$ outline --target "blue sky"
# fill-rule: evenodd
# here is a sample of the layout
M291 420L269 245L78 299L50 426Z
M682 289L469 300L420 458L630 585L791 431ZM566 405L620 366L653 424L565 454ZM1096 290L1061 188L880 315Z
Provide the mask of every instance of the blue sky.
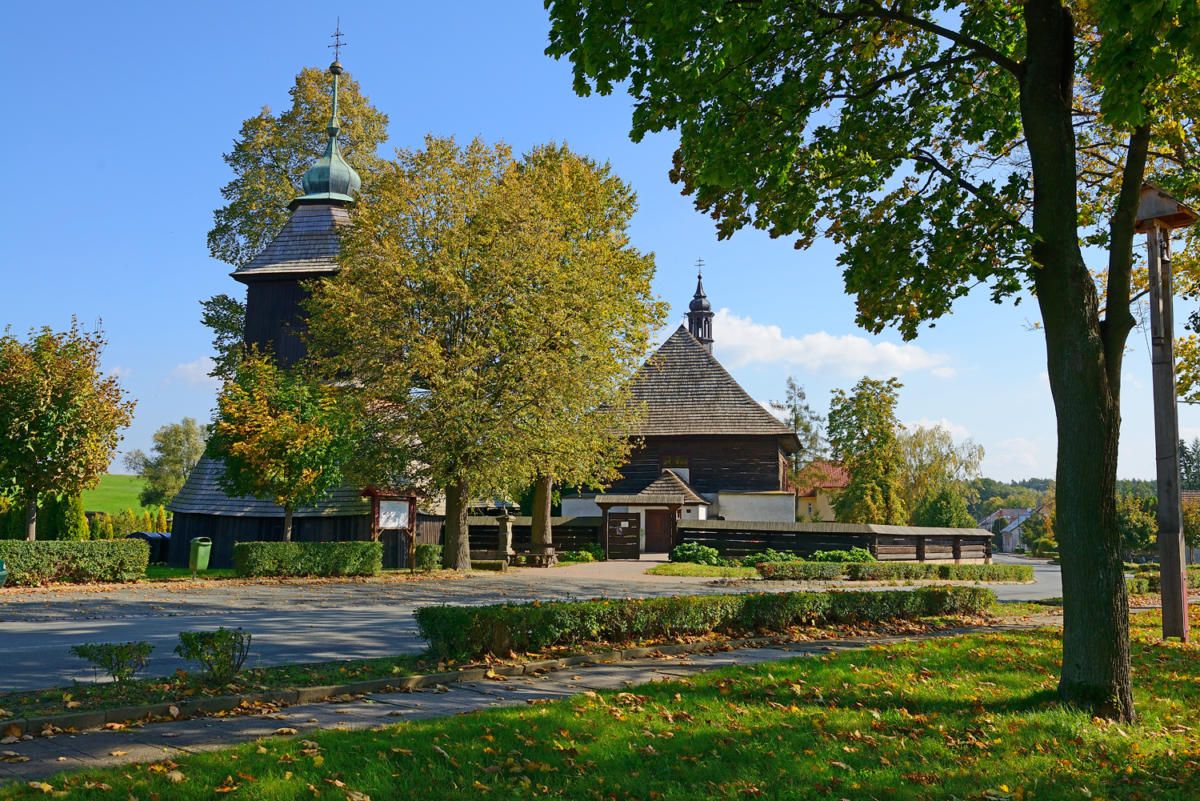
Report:
M199 321L199 301L219 292L240 292L228 266L208 257L204 239L230 173L222 161L241 123L264 105L281 110L296 71L331 61L326 45L338 14L349 45L340 59L391 122L389 146L416 147L425 133L506 141L520 151L552 139L611 164L638 192L640 209L631 232L636 246L657 255L656 291L673 305L672 327L679 322L695 287L695 259L706 260L705 286L718 314L714 329L716 354L750 393L763 402L781 397L789 373L805 387L814 406L825 411L831 388L851 386L862 374L898 375L904 383L899 413L904 422L942 422L986 447L984 474L1003 479L1054 475L1055 424L1035 303L993 305L982 292L957 303L954 313L906 344L893 331L874 337L854 327L854 300L844 293L834 245L822 243L805 252L753 230L718 243L713 226L666 178L675 137L660 134L635 145L628 138L630 102L626 96L579 98L572 93L569 65L543 56L548 25L540 3L208 3L20 4L8 9L9 145L3 206L6 245L1 322L22 333L31 326L66 327L74 313L87 325L102 319L109 343L103 359L139 404L122 448L147 448L155 428L185 416L209 418L216 385L205 376L210 337ZM1154 467L1148 355L1143 331L1137 330L1127 354L1120 475L1153 478ZM1200 413L1184 406L1179 415L1184 436L1200 435Z

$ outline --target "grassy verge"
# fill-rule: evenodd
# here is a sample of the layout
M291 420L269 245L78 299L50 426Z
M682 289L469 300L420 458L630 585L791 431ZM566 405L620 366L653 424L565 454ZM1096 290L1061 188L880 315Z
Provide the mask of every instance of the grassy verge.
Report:
M726 567L706 565L684 562L661 564L645 571L649 575L669 576L739 578L756 578L758 574L755 568L740 566Z
M6 718L26 718L210 697L256 693L274 689L323 686L438 672L466 667L574 656L630 645L644 646L690 644L699 650L724 646L730 638L717 634L663 637L618 643L588 643L583 645L551 648L516 659L499 660L487 663L457 663L453 660L439 661L431 656L414 654L380 658L277 666L244 670L235 683L216 685L206 682L202 676L180 671L171 677L130 680L123 689L112 683L77 683L72 686L29 692L0 693L0 729ZM885 621L873 624L849 624L794 627L778 635L781 641L806 641L878 635L915 635L985 620L958 616L941 616L910 620Z
M187 568L170 567L165 565L149 565L146 570L146 580L151 581L192 580L192 571ZM208 569L210 570L199 571L195 577L199 580L224 579L237 578L234 569Z
M762 797L797 799L1113 799L1193 799L1200 796L1200 664L1197 647L1154 642L1154 615L1137 618L1133 651L1139 723L1115 726L1060 707L1054 698L1060 640L1055 630L968 636L722 670L683 680L640 686L624 692L590 692L562 701L403 724L372 731L326 731L302 740L273 738L224 751L49 779L48 787L21 785L0 789L0 798L39 798L51 791L67 798L115 797L204 799L235 791L237 799L393 799L399 789L413 798L517 797L677 799Z
M102 476L96 488L82 492L83 507L88 511L103 512L113 516L128 507L139 513L142 509L138 496L146 482L140 476L128 475L107 474Z
M182 671L170 677L130 680L123 689L112 683L77 683L72 686L29 692L0 693L0 728L6 717L20 718L115 708L124 706L171 702L188 699L259 692L273 689L331 685L433 672L437 666L421 655L401 655L372 659L285 665L244 670L236 682L220 685L207 682L203 676Z

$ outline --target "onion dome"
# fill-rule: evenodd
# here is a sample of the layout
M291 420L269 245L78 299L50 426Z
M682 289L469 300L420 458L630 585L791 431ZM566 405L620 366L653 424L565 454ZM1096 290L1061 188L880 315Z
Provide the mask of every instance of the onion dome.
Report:
M337 138L340 131L338 116L338 78L343 71L342 65L335 60L328 68L334 79L332 113L330 122L327 128L328 140L324 154L304 173L302 180L304 195L295 199L291 204L292 208L302 204L335 202L354 203L354 194L361 189L361 180L357 173L344 159Z

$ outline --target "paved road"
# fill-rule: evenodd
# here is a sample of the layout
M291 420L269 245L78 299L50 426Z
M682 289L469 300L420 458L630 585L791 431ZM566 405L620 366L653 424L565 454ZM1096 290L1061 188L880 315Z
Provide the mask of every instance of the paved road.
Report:
M644 576L650 560L618 562L545 570L523 569L504 574L477 574L450 580L402 580L247 582L224 581L167 583L43 590L0 589L0 641L3 645L4 670L0 671L0 690L28 690L94 680L92 669L68 652L71 644L148 640L155 645L147 675L167 675L187 665L173 653L179 631L239 626L254 634L249 666L373 657L418 652L424 648L411 613L418 607L445 603L478 604L533 600L650 596L762 591L762 582L715 583L706 579ZM1003 600L1025 600L1062 595L1057 567L1035 566L1036 584L992 586ZM778 591L815 588L809 584L772 582L770 589Z

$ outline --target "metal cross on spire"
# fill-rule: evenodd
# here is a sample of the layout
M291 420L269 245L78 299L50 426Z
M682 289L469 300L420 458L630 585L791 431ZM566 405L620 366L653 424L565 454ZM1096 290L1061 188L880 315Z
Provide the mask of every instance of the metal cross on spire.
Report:
M340 41L344 35L340 30L340 17L338 17L335 32L330 38L334 38L334 44L326 46L335 50L335 56L334 61L337 62L340 60L340 47L347 46L344 42Z
M698 277L701 277L703 268L705 266L703 258L698 258L695 264L698 272Z

